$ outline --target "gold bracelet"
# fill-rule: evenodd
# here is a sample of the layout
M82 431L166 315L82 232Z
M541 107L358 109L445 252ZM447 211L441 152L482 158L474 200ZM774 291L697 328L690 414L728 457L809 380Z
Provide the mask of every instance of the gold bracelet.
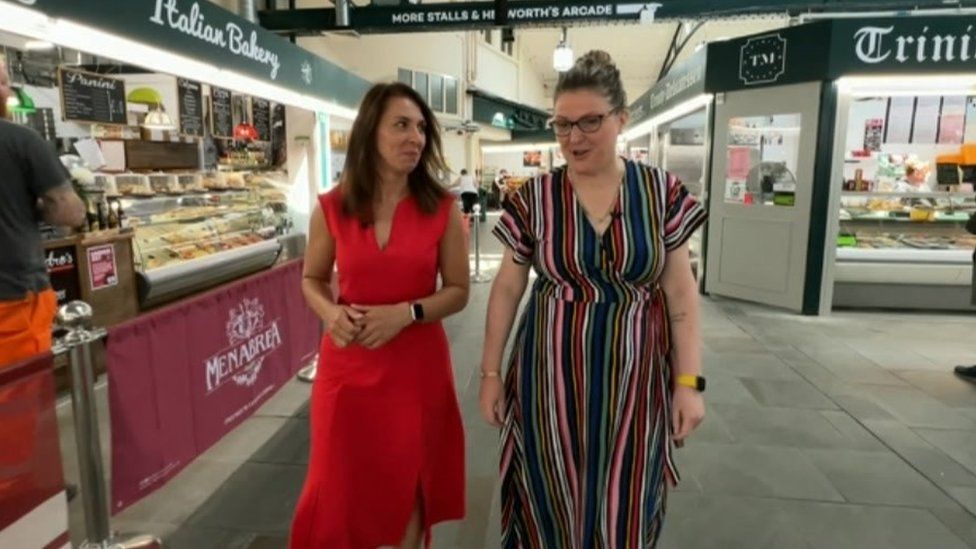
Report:
M482 379L487 378L498 378L501 376L500 371L494 370L490 371L486 371L482 370L480 373L480 376Z

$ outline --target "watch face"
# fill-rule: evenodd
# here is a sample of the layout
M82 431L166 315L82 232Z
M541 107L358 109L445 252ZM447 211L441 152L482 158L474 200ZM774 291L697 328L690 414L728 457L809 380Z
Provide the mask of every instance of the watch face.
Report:
M697 386L696 389L700 392L704 392L706 387L706 381L704 377L698 376L697 375L696 382Z

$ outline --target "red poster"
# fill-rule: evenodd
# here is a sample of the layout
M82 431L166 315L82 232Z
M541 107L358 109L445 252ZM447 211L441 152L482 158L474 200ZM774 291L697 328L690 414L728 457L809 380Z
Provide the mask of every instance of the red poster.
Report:
M728 146L727 171L726 180L743 180L747 179L751 166L751 157L753 148L748 146Z
M112 436L112 513L117 513L159 488L194 459L248 417L298 371L316 352L319 341L319 321L304 302L301 290L302 261L296 261L140 317L111 330L108 340L108 367Z
M118 285L118 275L113 244L106 245L89 248L87 252L88 256L90 278L92 291Z

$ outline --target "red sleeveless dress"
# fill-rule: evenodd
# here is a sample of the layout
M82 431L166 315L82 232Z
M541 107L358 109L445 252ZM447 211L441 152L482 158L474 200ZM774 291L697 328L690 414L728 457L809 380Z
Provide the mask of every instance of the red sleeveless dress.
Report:
M440 322L410 325L382 348L370 351L357 344L338 349L327 333L321 343L319 364L311 398L311 451L307 477L292 526L290 545L291 549L373 549L382 545L399 545L419 493L423 500L425 533L429 544L431 524L464 516L464 439L446 335ZM437 288L439 242L444 235L453 201L446 197L434 215L425 215L411 196L401 201L395 210L389 242L385 249L378 248L373 227L363 227L356 217L342 215L340 190L336 189L319 198L328 227L336 243L336 264L339 275L339 304L380 305L407 302L431 295Z

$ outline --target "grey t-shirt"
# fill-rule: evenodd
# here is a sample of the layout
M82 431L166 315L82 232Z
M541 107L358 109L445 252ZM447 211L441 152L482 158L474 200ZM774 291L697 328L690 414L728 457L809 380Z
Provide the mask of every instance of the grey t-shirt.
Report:
M51 189L70 182L69 176L50 145L31 129L0 119L0 300L11 300L23 298L29 292L37 292L49 286L39 225L40 215L37 207L38 199Z

